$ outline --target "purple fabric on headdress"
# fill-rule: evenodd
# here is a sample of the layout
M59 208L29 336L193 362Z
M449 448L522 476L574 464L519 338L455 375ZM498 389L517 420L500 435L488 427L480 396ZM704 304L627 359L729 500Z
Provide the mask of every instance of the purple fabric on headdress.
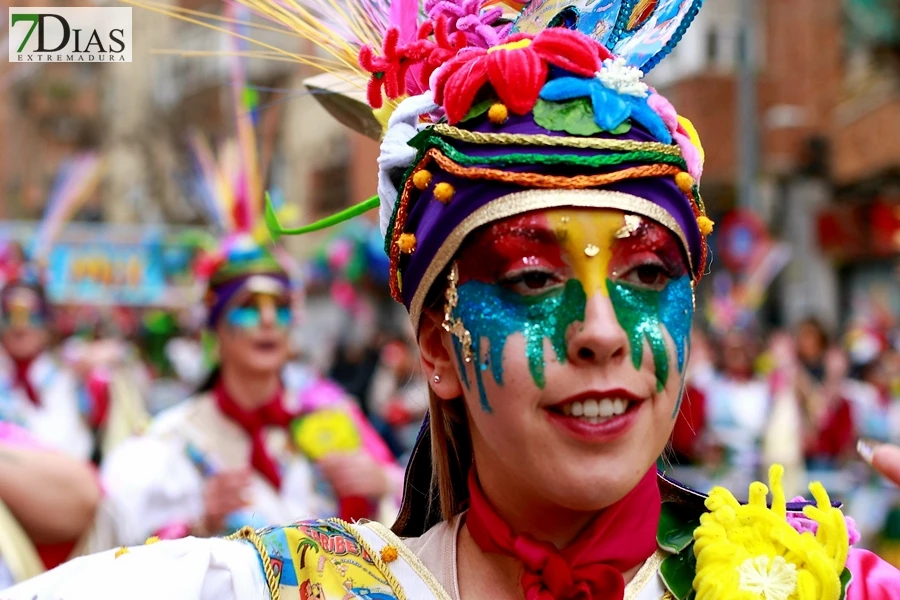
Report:
M513 183L460 178L443 172L433 163L427 167L433 174L431 190L439 183L446 182L454 187L455 193L451 202L444 204L435 199L430 191L412 201L404 231L416 234L417 249L410 255L401 257L402 281L402 297L408 309L424 275L447 238L463 220L480 208L501 197L530 189ZM678 187L671 176L627 180L598 188L626 193L649 200L669 213L682 229L686 239L695 275L705 266L700 264L702 240L690 201ZM608 151L560 147L523 146L476 144L448 140L457 149L471 156L494 156L512 153L529 153L545 155L569 155L588 156L612 153ZM561 137L569 134L550 131L536 125L530 115L521 117L513 116L500 128L484 119L473 131L519 134L542 134ZM566 175L613 172L647 163L625 163L596 169L579 166L557 166L529 165L502 168L509 172L536 172L545 174ZM594 136L613 139L652 142L657 140L635 124L627 135L619 136Z
M214 296L207 315L207 326L211 329L216 327L227 305L244 287L250 278L262 276L277 280L284 285L285 289L290 289L290 282L288 276L283 273L249 273L230 279L220 284L210 286L210 291Z

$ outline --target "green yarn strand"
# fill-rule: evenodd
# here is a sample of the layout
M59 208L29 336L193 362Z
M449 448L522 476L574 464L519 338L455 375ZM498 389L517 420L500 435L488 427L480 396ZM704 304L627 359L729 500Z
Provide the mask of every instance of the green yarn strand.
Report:
M274 242L284 235L300 235L328 228L346 221L378 207L380 202L378 196L374 196L360 203L315 222L298 228L288 229L283 228L280 224L269 194L266 192L265 222Z

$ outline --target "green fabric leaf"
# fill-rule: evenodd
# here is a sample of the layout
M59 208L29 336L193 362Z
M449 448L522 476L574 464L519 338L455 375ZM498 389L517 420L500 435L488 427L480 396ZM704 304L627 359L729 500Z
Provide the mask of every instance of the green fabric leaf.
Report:
M853 578L852 574L848 568L845 568L841 574L840 579L842 585L842 589L841 594L839 600L844 600L847 595L847 591L851 583Z
M465 122L475 118L484 114L489 110L492 105L498 102L495 98L490 96L474 103L466 115L461 122Z
M559 131L579 136L589 136L605 131L594 120L594 115L591 101L585 97L565 102L555 102L539 99L533 110L534 121L538 125L552 131ZM631 122L625 121L609 133L615 135L623 135L631 130Z
M603 131L594 121L590 99L580 98L563 103L553 102L539 99L535 105L533 112L534 120L536 124L551 131L560 131L579 136L590 136Z
M616 135L623 135L627 133L631 130L632 126L630 122L625 121L609 133Z
M687 600L694 597L693 582L696 572L696 560L693 549L693 542L680 553L670 555L662 561L659 572L665 586L678 600Z
M681 552L693 542L693 535L696 528L700 525L699 516L692 514L679 505L671 502L664 502L662 507L657 534L657 541L660 548L673 554Z

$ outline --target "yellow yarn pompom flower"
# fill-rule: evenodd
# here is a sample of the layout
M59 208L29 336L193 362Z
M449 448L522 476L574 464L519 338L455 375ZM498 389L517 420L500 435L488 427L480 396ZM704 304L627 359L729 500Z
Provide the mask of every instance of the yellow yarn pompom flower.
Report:
M415 235L411 233L402 233L397 240L397 245L401 252L406 254L410 254L415 251L417 241Z
M817 505L804 507L804 515L819 524L815 535L809 532L799 533L786 519L786 502L782 482L784 470L781 465L772 465L769 475L773 499L771 508L767 507L766 498L769 490L760 481L751 485L748 505L740 505L730 492L720 487L714 488L705 502L709 512L700 517L701 524L694 532L696 563L694 586L698 600L838 600L842 593L841 575L850 549L846 523L840 510L832 507L827 493L819 482L811 483L810 488Z
M714 222L706 216L698 216L697 219L698 228L703 236L707 236L711 234L714 228Z
M509 117L509 112L507 107L501 103L495 103L488 109L488 118L490 122L496 125L501 125L505 123Z
M413 183L415 187L419 190L424 190L430 185L432 178L431 172L426 169L422 169L415 172L413 176Z
M455 188L450 184L446 182L441 182L436 185L433 193L435 198L441 203L446 204L452 200L455 194Z

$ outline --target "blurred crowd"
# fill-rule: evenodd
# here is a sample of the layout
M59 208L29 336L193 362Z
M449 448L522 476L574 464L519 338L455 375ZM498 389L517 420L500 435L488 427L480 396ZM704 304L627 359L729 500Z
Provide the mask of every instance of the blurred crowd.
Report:
M247 339L264 346L275 342L242 337L233 345L196 310L100 309L51 306L39 282L23 278L6 281L0 295L0 588L53 566L80 552L143 542L145 538L233 532L246 524L260 525L262 509L245 495L254 487L246 472L223 468L233 450L227 427L200 410L197 398L212 394L220 410L238 420L261 418L257 413L231 413L221 397L235 365L247 360L263 371L271 354L247 352ZM858 438L900 442L900 337L890 323L853 325L836 336L813 317L788 330L763 331L746 328L713 333L695 328L685 392L670 447L659 463L667 475L704 492L716 484L742 491L776 462L786 465L788 493L802 496L808 481L819 480L856 515L863 546L876 548L887 560L900 561L900 494L862 464L855 450ZM351 293L333 281L318 285L313 277L291 326L287 351L271 363L275 378L319 407L335 407L322 397L340 396L353 404L352 416L359 421L367 453L342 463L319 456L302 465L310 480L299 487L285 466L268 486L282 495L274 515L300 510L328 515L393 519L405 466L427 409L427 390L411 333L401 313L362 280L354 280ZM237 308L276 321L291 304L272 291L253 291ZM191 427L217 441L202 449L192 442L171 457L171 437L192 438ZM299 488L336 500L293 505L287 497ZM252 396L257 379L233 385ZM264 300L271 293L278 311L267 314ZM345 436L346 430L322 430L314 435ZM153 439L155 444L136 450L135 439ZM289 434L302 447L302 435L291 429ZM253 425L241 424L254 441Z
M817 319L808 317L791 330L774 330L766 334L747 329L711 334L698 330L694 331L684 400L671 443L671 453L663 459L664 467L678 479L703 492L718 484L737 491L762 478L770 465L777 462L786 466L785 491L796 496L807 494L808 481L820 480L855 516L865 544L879 548L889 557L900 537L895 506L900 498L893 487L866 469L855 449L860 438L882 443L900 440L900 347L896 331L889 326L853 325L835 336Z

